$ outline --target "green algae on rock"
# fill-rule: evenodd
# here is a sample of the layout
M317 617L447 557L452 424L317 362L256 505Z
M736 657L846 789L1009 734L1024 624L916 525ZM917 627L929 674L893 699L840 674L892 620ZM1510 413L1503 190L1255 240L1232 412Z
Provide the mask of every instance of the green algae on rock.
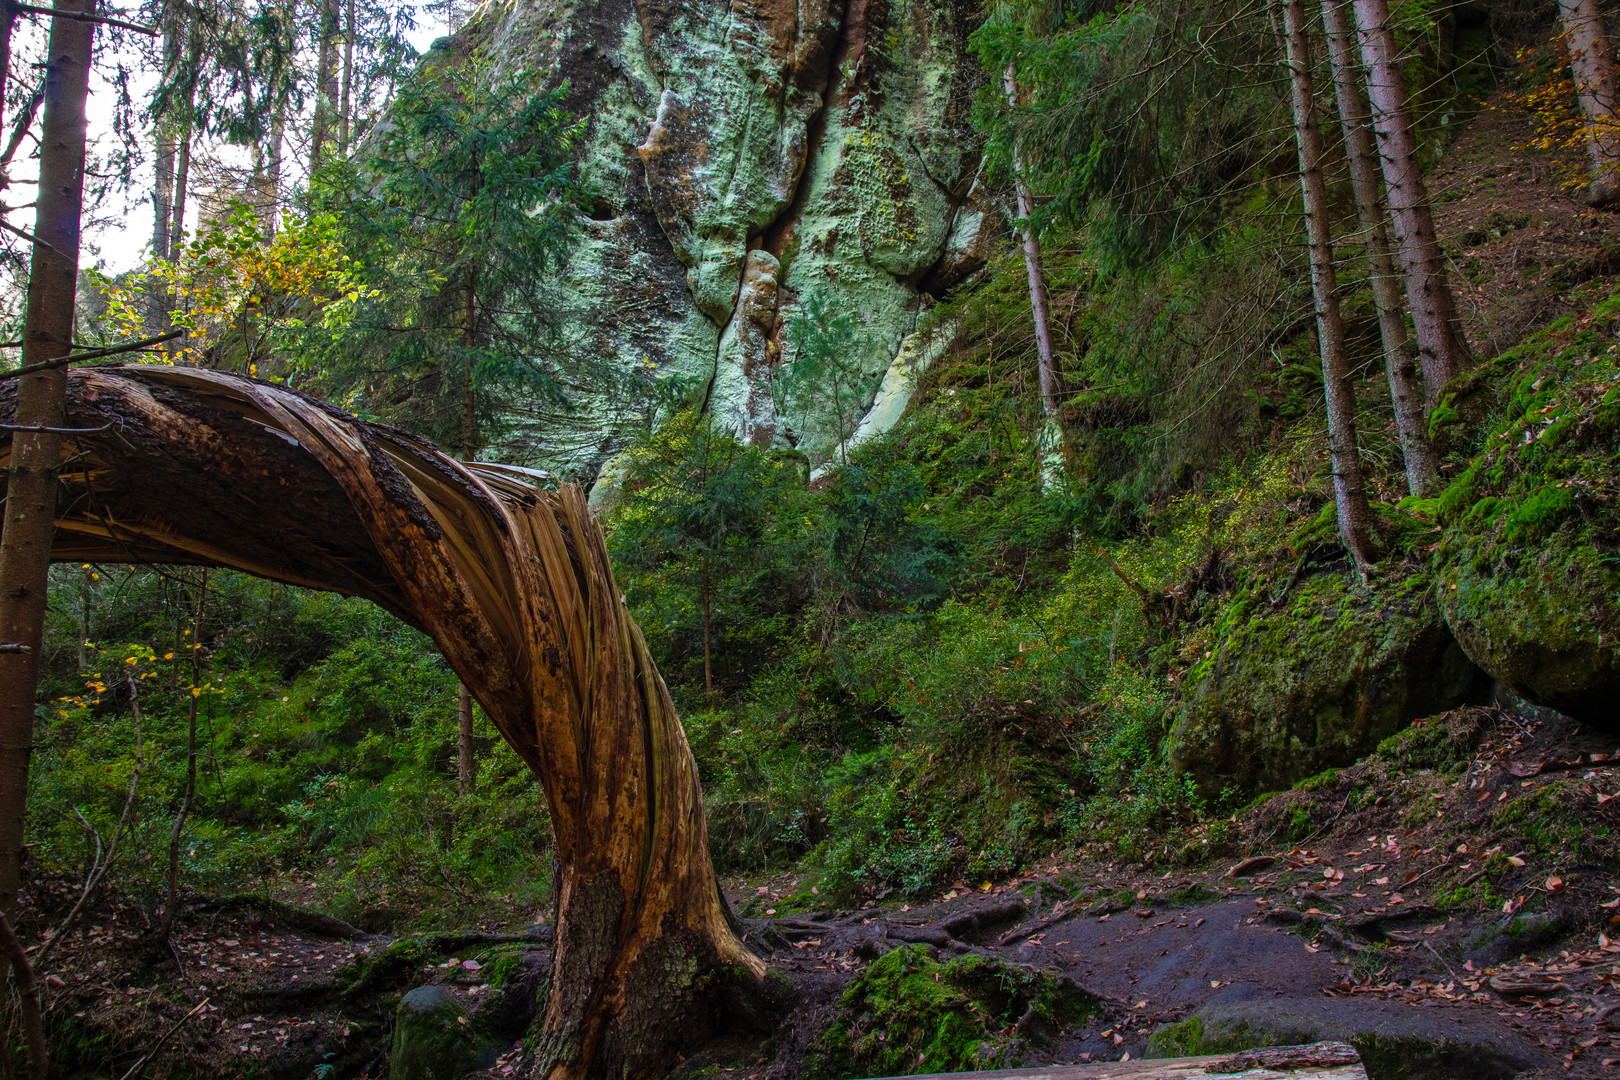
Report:
M1079 1022L1095 1012L1098 1000L1061 974L1008 964L987 956L967 954L943 964L932 947L918 944L896 949L876 961L845 990L839 1015L806 1060L805 1075L820 1080L854 1075L887 1076L1016 1067L1030 1047L1045 1044L1065 1027Z
M1245 790L1286 788L1325 769L1350 764L1416 718L1456 706L1483 693L1479 671L1458 648L1433 599L1429 579L1420 575L1367 588L1350 584L1344 575L1320 574L1296 584L1285 606L1274 611L1263 597L1238 598L1223 615L1217 643L1209 658L1189 672L1189 697L1168 739L1171 767L1192 774L1212 793L1229 783Z
M986 263L1005 216L989 193L970 113L981 73L966 44L977 11L954 0L899 0L885 5L765 4L744 8L716 0L671 7L615 0L586 8L576 0L518 0L486 8L453 42L482 43L503 72L523 71L536 84L569 83L569 108L589 123L580 147L581 164L601 194L558 285L567 341L573 354L609 375L536 427L552 469L592 473L618 450L619 433L646 420L637 389L672 376L745 441L797 448L819 465L837 446L822 424L797 424L775 414L772 379L801 352L792 319L813 296L859 319L855 347L864 393L849 409L856 425L871 412L875 389L919 329L919 319L936 299Z

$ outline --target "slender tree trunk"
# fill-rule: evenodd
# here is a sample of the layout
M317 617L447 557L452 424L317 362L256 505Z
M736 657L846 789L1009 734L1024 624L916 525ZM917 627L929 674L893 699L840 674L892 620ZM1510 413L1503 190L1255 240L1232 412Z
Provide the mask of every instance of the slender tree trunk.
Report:
M189 195L189 175L192 153L193 129L193 112L195 105L195 81L188 79L186 92L180 102L173 198L173 212L168 231L168 259L178 259L184 240L186 202ZM195 71L200 61L201 42L193 40L187 48L185 61L188 71Z
M1426 498L1437 493L1438 473L1434 450L1427 431L1422 378L1410 347L1398 268L1392 253L1380 185L1379 167L1354 48L1354 33L1344 0L1321 0L1349 172L1369 264L1369 276L1382 339L1386 372L1411 494Z
M177 146L175 110L171 109L157 119L156 130L155 182L154 187L153 252L154 258L168 260L171 254L170 233L173 210ZM179 71L181 49L177 28L172 26L165 30L162 51L164 59L163 80L173 80ZM150 324L155 328L161 324L154 318Z
M287 104L285 95L278 95L271 123L267 153L267 179L266 183L268 200L263 220L264 234L267 243L273 241L277 232L283 169L283 153Z
M341 95L339 110L339 132L338 143L340 157L346 157L350 149L352 96L354 72L354 48L357 34L356 15L356 0L347 0L342 68Z
M16 7L9 4L0 5L0 122L5 117L6 89L9 82L13 33L19 13ZM0 183L0 188L4 187L4 183Z
M1322 169L1322 137L1315 118L1309 48L1302 0L1284 0L1281 4L1306 227L1310 250L1311 274L1322 365L1339 532L1360 573L1376 559L1371 530L1371 515L1357 441L1355 399L1338 296L1327 210L1328 204Z
M55 511L57 475L63 436L49 431L18 431L12 436L0 548L0 644L21 645L21 651L0 650L0 913L14 914L19 890L28 778ZM41 134L36 235L45 242L33 244L21 362L25 366L67 355L72 343L86 145L88 78L95 23L53 18L48 45L45 111ZM65 427L65 366L20 377L13 423L26 427ZM56 11L88 12L90 0L57 0Z
M201 570L193 613L191 640L189 644L191 683L188 707L187 764L186 778L170 837L165 902L156 939L164 945L168 945L179 906L179 854L184 827L195 795L196 782L198 712L202 689L201 655L203 634L203 616L207 595L209 571L206 567Z
M472 794L476 788L476 766L473 741L474 703L471 693L465 684L458 684L458 790L461 795Z
M88 671L90 666L90 657L89 653L92 628L92 605L93 595L89 571L84 571L81 577L81 584L79 590L80 617L79 628L79 639L77 651L77 673L82 674Z
M339 16L338 0L320 0L320 35L316 77L316 101L311 130L311 166L318 166L325 160L334 134L338 99L337 38L341 30Z
M186 202L189 196L189 176L192 147L191 126L188 122L182 126L176 158L176 169L174 189L173 215L169 233L171 258L178 258L185 239L185 224Z
M545 492L495 466L463 464L400 432L366 424L293 390L217 371L159 365L83 368L70 373L70 424L99 429L115 416L123 423L74 438L98 497L82 498L78 469L65 474L55 557L77 561L151 561L222 565L298 584L370 597L430 635L501 734L542 781L555 838L557 918L552 977L530 1076L550 1080L662 1077L696 1043L721 1030L763 1026L764 965L739 941L712 869L697 771L674 705L612 576L604 537L577 487ZM0 380L0 423L13 414L16 380ZM119 523L118 536L107 537L102 514Z
M1592 178L1586 195L1593 206L1608 206L1620 198L1620 118L1616 115L1617 94L1613 52L1608 40L1598 0L1559 0L1559 9L1567 40L1578 103L1584 120L1587 147L1592 166Z
M705 689L705 695L712 698L713 692L711 659L712 655L711 642L711 593L709 580L705 577L702 587L702 628L704 656L703 661Z
M1044 412L1049 419L1057 423L1060 419L1062 383L1055 359L1050 327L1049 301L1039 243L1029 222L1033 214L1033 200L1022 174L1022 162L1016 153L1013 164L1018 215L1025 223L1021 240L1026 268L1037 351L1039 380ZM1014 67L1009 63L1004 73L1003 86L1009 106L1017 106L1018 96Z
M1441 389L1462 370L1468 359L1467 345L1460 330L1420 166L1405 86L1392 34L1387 0L1352 0L1380 158L1424 378L1426 407L1436 407Z

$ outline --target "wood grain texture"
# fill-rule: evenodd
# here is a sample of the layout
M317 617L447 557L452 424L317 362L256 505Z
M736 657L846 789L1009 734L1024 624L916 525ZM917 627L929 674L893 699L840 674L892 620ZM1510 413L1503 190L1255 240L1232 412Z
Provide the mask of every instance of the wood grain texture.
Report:
M58 560L221 565L283 582L369 598L426 632L543 786L552 820L559 870L560 917L540 1076L655 1075L672 1063L685 1043L703 1037L764 978L764 966L732 932L710 863L700 788L692 756L667 690L613 579L602 534L577 487L542 492L522 470L459 461L402 432L363 421L286 387L207 370L140 365L77 370L69 376L67 425L91 431L64 439L54 555ZM16 393L0 383L0 420L12 413ZM11 454L8 439L0 442L0 463Z
M1356 1049L1343 1042L1324 1042L1300 1046L1263 1048L1234 1054L1046 1067L978 1072L919 1075L909 1080L941 1080L945 1078L970 1076L975 1080L1165 1080L1199 1080L1240 1076L1245 1080L1368 1080Z

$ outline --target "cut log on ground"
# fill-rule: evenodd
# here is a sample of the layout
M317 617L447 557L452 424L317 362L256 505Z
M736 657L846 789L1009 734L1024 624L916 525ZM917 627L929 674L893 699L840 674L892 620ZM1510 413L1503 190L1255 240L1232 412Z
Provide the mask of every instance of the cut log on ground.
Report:
M603 539L577 487L541 492L522 470L461 462L400 431L369 424L294 390L218 372L153 365L85 369L69 375L67 425L83 432L64 438L53 559L222 566L296 585L369 598L430 635L497 727L542 782L555 835L559 908L553 981L537 1055L539 1077L619 1076L629 1080L662 1074L694 1042L755 1009L765 968L735 934L711 866L697 772L670 697L613 580ZM0 382L0 422L15 412L15 384ZM10 436L0 436L0 465L10 458Z
M1242 1074L1245 1080L1367 1080L1367 1074L1356 1050L1347 1043L1325 1042L1301 1046L1264 1048L1233 1054L1006 1070L966 1073L918 1075L909 1080L940 1080L945 1077L971 1077L975 1080L1154 1080L1198 1080Z

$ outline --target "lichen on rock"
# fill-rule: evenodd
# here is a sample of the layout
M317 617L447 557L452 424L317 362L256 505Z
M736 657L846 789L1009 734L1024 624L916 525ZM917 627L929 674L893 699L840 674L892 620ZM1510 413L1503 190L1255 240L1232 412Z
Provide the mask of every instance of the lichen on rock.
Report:
M980 74L966 42L976 10L952 0L888 0L878 3L699 0L679 5L613 0L586 9L575 0L515 0L487 8L463 34L484 41L501 70L523 72L538 85L569 83L569 108L588 121L580 161L600 196L558 285L565 341L576 358L610 375L579 391L571 409L536 419L550 468L592 474L616 452L629 426L644 422L648 383L674 377L721 422L751 442L794 447L819 465L836 447L822 429L797 431L772 407L772 372L797 356L792 317L812 294L858 317L857 357L873 388L894 362L932 299L983 267L1002 230L969 117ZM854 406L857 425L873 405L870 393Z

